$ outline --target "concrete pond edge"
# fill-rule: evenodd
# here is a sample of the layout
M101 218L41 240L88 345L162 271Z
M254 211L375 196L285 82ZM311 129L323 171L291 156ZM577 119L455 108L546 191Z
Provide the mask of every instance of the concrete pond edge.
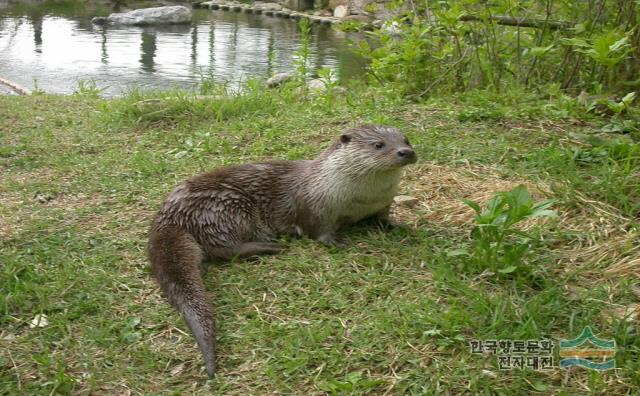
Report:
M297 20L305 18L314 23L318 24L331 25L343 23L348 21L341 18L330 16L322 16L291 10L282 6L278 9L274 7L266 7L264 3L249 4L232 2L225 2L217 0L211 0L198 3L194 3L193 7L203 9L217 10L258 14L275 17L286 18ZM362 23L365 27L374 26L370 23Z

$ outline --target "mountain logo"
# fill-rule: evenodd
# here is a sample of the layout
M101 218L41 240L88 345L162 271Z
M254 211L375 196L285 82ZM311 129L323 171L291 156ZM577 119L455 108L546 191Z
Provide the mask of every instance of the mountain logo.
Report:
M579 366L600 371L615 368L615 360L616 344L615 340L607 340L599 338L594 335L590 326L586 326L578 337L568 340L560 340L559 344L560 368L567 368L573 366Z

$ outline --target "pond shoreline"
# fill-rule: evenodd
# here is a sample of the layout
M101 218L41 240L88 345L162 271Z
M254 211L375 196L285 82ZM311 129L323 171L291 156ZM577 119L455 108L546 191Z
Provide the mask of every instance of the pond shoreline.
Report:
M272 18L265 14L230 12L219 10L195 9L193 24L181 26L128 27L124 26L102 27L91 24L90 17L83 8L69 11L51 10L43 7L38 13L6 13L0 16L0 51L4 53L0 63L0 77L26 88L51 93L69 94L78 90L81 83L88 83L104 92L104 96L119 96L131 89L151 90L196 89L205 81L227 82L231 88L248 79L266 80L275 74L294 71L298 52L301 45L301 34L297 23L281 18ZM338 79L345 80L361 77L365 61L352 50L348 40L360 40L362 35L337 31L324 24L313 24L309 45L309 71L314 72L323 68L330 68Z
M28 95L32 94L31 90L28 89L16 83L6 79L0 77L0 86L5 87L7 87L12 91L18 94L19 95ZM1 95L3 93L1 92L0 92Z
M196 3L192 4L194 8L202 8L206 9L249 13L262 14L269 16L284 18L289 18L297 20L304 18L315 23L331 25L340 22L340 18L334 17L316 15L292 10L283 7L279 10L272 8L262 8L263 4L253 4L237 3L232 1L227 3L216 1L205 1L207 2Z

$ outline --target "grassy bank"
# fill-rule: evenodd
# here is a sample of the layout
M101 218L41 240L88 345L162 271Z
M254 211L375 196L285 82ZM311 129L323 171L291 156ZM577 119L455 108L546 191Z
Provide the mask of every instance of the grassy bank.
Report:
M103 100L86 93L74 96L0 97L0 394L168 394L323 394L634 394L640 385L640 341L637 318L632 312L640 301L638 227L640 197L637 135L600 132L609 124L622 121L596 117L570 99L561 96L543 99L518 93L493 97L481 92L416 104L397 101L368 90L353 89L346 95L323 95L312 100L289 90L267 91L255 86L243 96L193 98L185 94L131 95L121 99ZM214 166L273 158L292 159L313 157L346 127L366 122L393 124L408 133L421 161L407 171L401 192L419 199L418 206L396 208L395 216L412 227L388 232L358 227L345 233L351 245L344 250L328 249L304 238L288 240L289 250L278 256L209 267L206 281L217 316L219 376L206 383L200 355L181 318L167 305L149 274L145 252L147 226L162 199L179 181ZM537 201L552 198L558 218L527 220L521 228L534 237L522 262L511 271L496 272L470 260L474 211L461 200L471 200L483 205L498 191L507 191L524 183ZM600 373L583 369L499 370L495 356L470 354L470 340L574 339L589 324L597 335L617 342L616 369ZM39 315L48 321L36 327L30 323Z

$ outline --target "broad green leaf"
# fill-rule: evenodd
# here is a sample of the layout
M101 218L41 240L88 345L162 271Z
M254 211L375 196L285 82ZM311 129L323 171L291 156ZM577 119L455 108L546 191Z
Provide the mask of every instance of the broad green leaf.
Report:
M537 204L535 204L532 208L533 211L541 209L546 209L550 207L558 201L551 199L550 200L546 200Z
M636 93L634 92L630 92L623 97L621 101L625 106L629 106L634 100L636 96Z
M481 213L481 209L479 204L473 201L467 200L463 200L464 203L473 209L476 213L480 214Z
M499 273L506 274L512 273L516 271L517 270L517 266L512 266L514 265L498 270Z
M548 53L554 46L552 43L551 45L550 45L546 47L532 47L531 50L532 55L536 57L541 57Z
M533 217L557 217L557 213L553 210L547 209L540 209L542 210L537 210L533 212L530 216Z
M516 202L515 202L518 206L531 204L532 200L531 196L525 185L520 185L516 187L510 192L513 197L514 197Z
M582 33L586 31L586 28L584 24L583 23L579 23L575 25L574 26L571 30L572 30L576 33Z
M352 372L346 375L345 379L349 382L353 383L357 383L362 377L362 375L363 375L361 371L354 371L356 372Z
M469 254L468 250L464 248L459 248L461 249L456 249L448 251L446 255L448 256L446 257L453 257L460 256L469 255Z
M585 40L577 38L563 38L560 40L562 44L574 46L579 47L589 47L589 45Z
M533 384L534 391L535 390L539 392L543 392L548 390L548 386L540 382L537 382Z
M625 36L608 47L610 52L615 52L625 48L629 47L629 38Z
M438 329L428 329L430 330L425 330L423 333L424 336L430 337L440 335L442 332L442 330Z
M533 239L529 234L523 231L515 229L511 229L507 231L506 230L506 234L511 235L517 235L523 238L524 238L525 241Z

